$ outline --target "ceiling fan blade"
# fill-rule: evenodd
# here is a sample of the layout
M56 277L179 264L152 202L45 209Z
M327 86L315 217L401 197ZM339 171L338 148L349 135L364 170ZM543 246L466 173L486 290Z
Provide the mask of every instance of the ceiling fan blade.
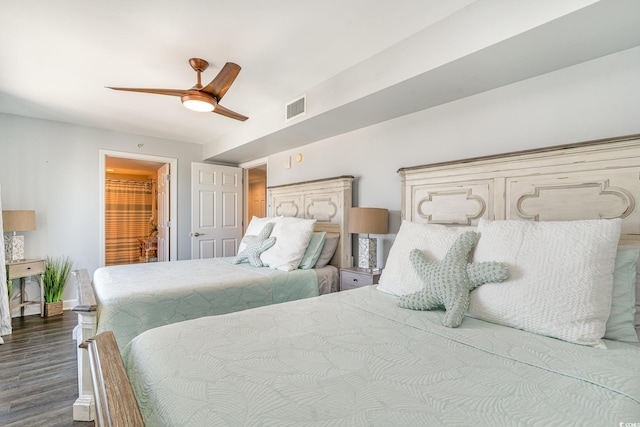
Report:
M235 63L227 62L215 78L206 86L200 90L210 94L220 101L232 84L240 71L241 67Z
M237 120L244 121L248 119L248 117L240 114L221 106L221 105L217 104L214 109L212 113L217 113Z
M187 90L162 89L150 89L130 88L110 87L106 87L114 90L125 91L157 94L173 96L181 96L187 93Z

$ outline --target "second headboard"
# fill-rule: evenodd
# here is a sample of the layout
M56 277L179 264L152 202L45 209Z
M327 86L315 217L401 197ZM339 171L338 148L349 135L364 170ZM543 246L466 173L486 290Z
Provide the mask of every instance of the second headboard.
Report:
M312 219L317 219L315 230L340 233L338 247L331 263L339 268L352 266L352 242L349 230L349 215L352 204L352 190L353 176L341 176L332 178L268 187L268 208L269 216L287 216Z

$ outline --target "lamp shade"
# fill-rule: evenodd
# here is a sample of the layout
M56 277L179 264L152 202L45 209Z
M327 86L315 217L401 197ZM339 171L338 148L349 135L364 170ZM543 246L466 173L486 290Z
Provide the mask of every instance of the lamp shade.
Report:
M3 225L3 229L5 232L28 231L36 230L35 210L2 210Z
M388 210L380 208L367 208L357 207L350 210L349 228L349 232L353 234L386 234L388 231Z

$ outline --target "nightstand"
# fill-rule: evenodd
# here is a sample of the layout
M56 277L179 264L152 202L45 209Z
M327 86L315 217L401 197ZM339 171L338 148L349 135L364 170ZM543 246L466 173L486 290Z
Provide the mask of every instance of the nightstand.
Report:
M31 304L39 304L41 309L41 317L44 317L44 301L43 278L45 267L45 260L32 260L23 260L9 263L9 262L6 263L7 281L14 279L20 279L20 303L10 307L10 310L21 308L21 316L24 316L24 307ZM40 290L40 301L28 301L24 300L25 294L26 277L34 276L38 278Z
M369 285L377 284L381 273L382 269L365 270L355 267L350 268L344 268L340 270L340 291L348 290Z

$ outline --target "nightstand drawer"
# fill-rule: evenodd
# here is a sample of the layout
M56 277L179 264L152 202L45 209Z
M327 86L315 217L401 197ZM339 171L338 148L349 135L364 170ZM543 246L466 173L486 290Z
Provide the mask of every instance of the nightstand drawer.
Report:
M377 284L380 276L380 270L373 271L375 272L359 270L355 268L343 269L341 271L340 290L347 290L370 285Z
M44 260L32 260L28 261L11 263L6 263L8 276L7 278L8 280L16 278L20 278L43 273L45 268L45 264Z

